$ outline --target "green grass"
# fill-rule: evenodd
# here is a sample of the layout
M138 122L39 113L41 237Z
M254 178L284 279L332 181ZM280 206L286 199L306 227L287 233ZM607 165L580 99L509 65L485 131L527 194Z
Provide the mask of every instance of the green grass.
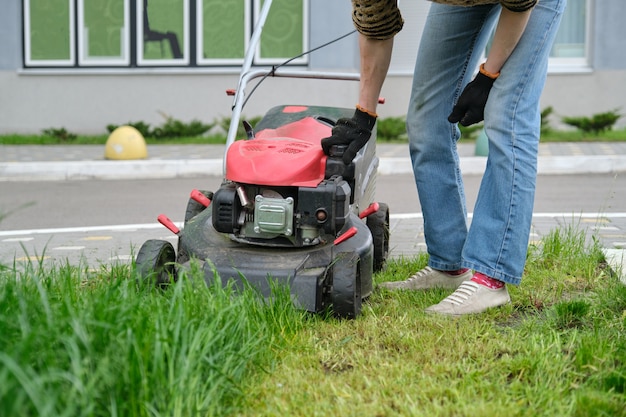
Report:
M6 134L0 136L0 145L105 145L109 135L78 135L74 138L62 139L58 137L47 135L28 135ZM177 145L186 144L225 144L226 140L225 136L221 135L213 135L209 136L182 137L173 139L166 139L144 138L147 144Z
M615 142L626 141L626 128L603 131L595 134L587 133L580 130L564 130L548 129L542 132L540 138L540 143L559 142ZM475 137L481 129L470 131L469 135L470 139L463 138L462 136L461 141L466 143L476 141Z
M271 303L260 303L252 291L236 297L227 289L208 287L189 276L165 292L136 287L128 267L108 267L94 273L66 265L50 270L35 264L18 274L15 266L0 267L0 415L151 415L327 416L626 416L626 288L606 265L598 242L574 226L553 231L530 248L522 286L510 288L512 304L479 315L452 319L424 314L424 308L444 298L446 291L396 292L376 289L355 321L343 321L324 315L305 315L292 309L287 293L277 288L277 297ZM426 254L410 259L396 259L374 277L376 282L404 279L427 262Z
M626 141L626 128L618 129L609 130L596 134L585 133L579 130L559 130L551 129L541 134L541 142L589 142L600 141L607 142Z
M96 273L65 265L51 270L30 264L22 274L13 267L0 267L0 416L168 416L227 415L237 408L242 398L241 382L269 366L277 350L294 334L303 314L293 308L289 296L278 291L275 300L264 305L252 290L236 298L230 290L215 286L209 287L195 279L183 279L167 291L137 287L127 267L108 268Z
M424 308L443 299L445 291L409 292L375 291L365 306L363 315L351 323L315 317L301 332L276 369L262 380L248 382L248 408L240 415L272 416L276 415L423 416L626 416L626 289L604 265L600 248L575 229L566 229L547 236L541 247L532 247L523 284L518 288L511 288L513 304L476 316L453 319L426 315ZM416 259L395 260L376 278L376 282L403 279L426 264L426 255Z
M0 136L0 145L103 145L107 142L108 135L78 135L74 138L60 138L55 136L42 134L40 135L29 135L5 134ZM551 129L541 134L541 142L603 142L626 141L626 128L611 130L592 135L584 133L578 130L557 130ZM146 138L146 144L165 144L169 145L194 144L225 144L226 140L225 135L216 134L208 136L183 137L168 139L164 139ZM379 135L379 141L390 143L407 143L406 135L391 139L387 139ZM461 139L465 142L472 142L476 139Z

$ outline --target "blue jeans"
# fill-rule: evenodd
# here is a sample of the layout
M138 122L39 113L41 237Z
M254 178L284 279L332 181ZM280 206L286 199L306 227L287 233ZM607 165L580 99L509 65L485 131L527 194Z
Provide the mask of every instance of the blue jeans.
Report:
M532 12L528 25L518 45L505 64L490 93L485 109L484 129L489 141L488 159L470 226L467 226L467 211L456 143L460 136L457 125L448 122L447 118L466 84L472 79L485 50L501 9L500 5L461 7L432 3L418 52L407 119L410 151L418 194L423 213L425 238L431 267L440 270L472 269L507 283L520 284L526 258L533 210L540 125L539 99L545 83L549 53L567 0L540 0Z

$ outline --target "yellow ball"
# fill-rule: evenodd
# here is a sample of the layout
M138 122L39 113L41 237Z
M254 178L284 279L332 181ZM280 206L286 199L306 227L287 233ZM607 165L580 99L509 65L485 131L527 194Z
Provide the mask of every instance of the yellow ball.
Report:
M117 128L110 134L105 145L105 158L108 159L119 160L142 159L147 158L147 148L145 140L139 131L135 127L125 125Z

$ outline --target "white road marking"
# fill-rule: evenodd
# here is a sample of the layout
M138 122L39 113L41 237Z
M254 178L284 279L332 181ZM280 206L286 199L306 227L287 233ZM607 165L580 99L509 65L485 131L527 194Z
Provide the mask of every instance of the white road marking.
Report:
M7 231L0 231L0 236L19 236L24 235L47 234L75 233L96 232L106 231L111 232L115 231L122 232L129 232L141 230L164 228L161 224L156 223L156 224L151 223L149 224L140 224L118 225L98 226L76 227L55 228L43 229L31 229ZM182 222L174 222L178 227L182 227Z
M134 259L133 256L129 255L117 255L115 256L111 257L110 256L109 261L129 261Z
M60 247L55 247L51 249L54 250L62 250L73 251L84 250L85 248L85 246L58 246Z
M626 212L604 213L588 213L558 212L547 212L543 213L533 213L533 218L560 218L583 219L592 219L615 218L626 218ZM423 217L422 213L400 213L398 214L390 214L390 218L399 220L421 218ZM473 213L468 213L469 218L473 217Z
M34 238L32 237L26 237L22 238L11 238L3 239L2 242L12 243L13 242L26 242L34 240Z
M148 230L164 228L160 223L151 223L149 224L138 224L78 227L18 230L0 231L0 237L7 236L0 242L7 243L32 241L34 235L49 235L67 233L112 232L132 232L140 230ZM583 223L595 223L597 228L605 230L615 230L610 226L598 226L599 223L607 223L609 219L626 218L626 212L606 213L547 212L545 213L533 213L533 219L550 218L569 219ZM607 259L614 271L619 271L621 281L626 284L626 250L620 248L626 247L626 242L614 242L615 249L603 249ZM422 213L400 213L390 215L391 220L419 219L423 217ZM48 256L35 256L15 257L15 261L40 261L52 259ZM84 250L85 246L62 246L54 248L56 250ZM132 255L118 255L110 258L109 260L127 261L132 259ZM81 240L108 240L110 236L98 236ZM178 228L182 227L184 222L174 222ZM175 239L177 236L170 235L164 239ZM425 248L425 243L421 242L417 245ZM472 218L472 213L468 213L468 218Z
M148 224L139 224L117 225L97 226L75 227L40 229L30 229L20 230L0 231L0 237L7 236L24 236L42 234L79 233L98 232L130 232L140 230L146 230L164 228L160 223L150 223ZM604 213L600 212L590 213L554 212L547 212L543 213L534 213L532 218L560 218L583 219L625 218L626 218L626 212ZM423 217L422 213L399 213L390 215L391 220L419 219ZM183 226L183 222L173 222L179 228ZM468 213L469 218L473 217L473 213Z

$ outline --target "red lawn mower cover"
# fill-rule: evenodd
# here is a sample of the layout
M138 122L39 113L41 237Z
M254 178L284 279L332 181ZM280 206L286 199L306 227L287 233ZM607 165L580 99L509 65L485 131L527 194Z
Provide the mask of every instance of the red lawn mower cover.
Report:
M325 178L326 157L321 147L321 139L331 135L331 127L311 117L306 117L298 121L281 126L275 129L265 129L257 132L254 139L236 141L228 148L227 155L226 179L236 182L250 184L274 186L291 186L316 187Z

